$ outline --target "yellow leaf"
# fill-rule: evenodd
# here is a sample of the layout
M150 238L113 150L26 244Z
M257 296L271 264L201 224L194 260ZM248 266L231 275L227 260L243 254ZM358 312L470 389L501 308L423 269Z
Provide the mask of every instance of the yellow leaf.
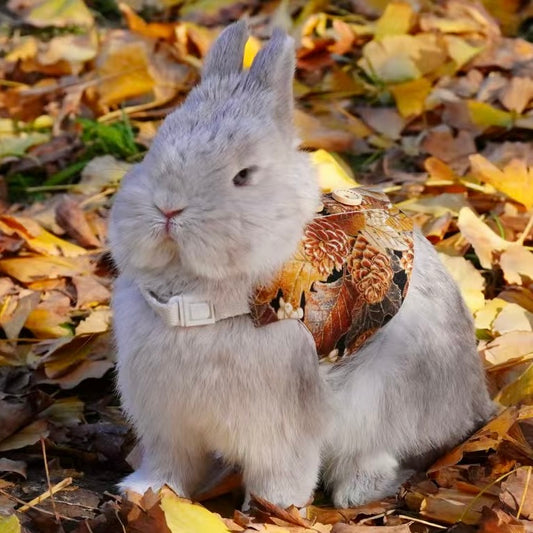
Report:
M454 257L439 253L439 255L446 268L459 286L462 295L468 307L472 313L484 307L485 301L483 292L485 283L484 279L480 272L474 267L472 263L460 256Z
M533 396L533 363L525 371L516 381L505 387L499 392L495 399L497 401L506 406L513 405L523 402L531 403Z
M252 64L255 57L261 48L261 43L258 39L253 36L250 36L247 41L244 48L243 63L243 68L248 69L250 68Z
M169 490L162 490L161 507L165 515L166 522L168 527L172 533L230 533L222 520L216 515L212 513L200 505L192 503L178 497Z
M501 170L485 158L478 153L469 157L471 168L473 175L482 181L488 183L511 198L521 203L529 209L533 206L533 167L528 168L525 161L518 159L513 159Z
M21 526L19 521L16 515L12 515L8 517L0 517L0 533L21 533Z
M323 193L328 193L340 188L348 188L355 187L359 185L348 172L331 153L321 149L311 153L311 160L317 170L319 183Z
M37 308L32 311L25 322L25 327L31 331L37 338L59 338L69 334L71 330L61 325L69 322L69 315L60 315L49 309L45 308Z
M34 256L21 257L9 258L0 260L0 270L20 281L27 283L40 279L54 279L60 277L70 277L82 274L89 274L91 271L89 261L80 261L81 258L73 258Z
M508 302L500 298L494 298L494 299L486 301L485 306L477 311L475 314L475 325L476 329L492 331L493 323L498 314L508 305Z
M120 103L125 100L150 93L154 88L155 82L149 71L150 57L153 51L153 47L148 40L125 31L117 30L110 33L100 52L97 62L97 73L102 79L98 85L98 89L100 96L100 102L105 105L110 105Z
M378 41L372 40L363 47L363 57L358 61L358 65L365 70L370 77L376 77L387 83L400 83L418 78L439 68L445 61L447 56L446 52L437 39L436 35L428 34L417 34L416 36L408 35L389 35Z
M407 34L415 21L415 14L412 7L409 3L401 1L394 1L387 4L387 6L383 14L378 20L376 24L375 38L380 39L385 36L390 35Z
M40 253L48 255L63 255L67 257L74 257L88 253L85 249L81 247L59 238L45 230L36 222L32 218L9 216L11 215L0 215L0 230L9 235L16 234L25 240L28 246L33 250Z
M470 209L465 207L459 212L458 223L457 223L462 235L473 247L480 261L482 267L488 269L492 267L494 252L498 252L506 249L511 243L503 239L496 234Z
M94 21L92 14L82 0L45 0L29 11L25 18L26 22L38 27L54 26L58 27L75 26L91 26Z
M425 78L421 78L416 80L406 82L390 86L388 90L393 94L398 110L403 117L415 116L419 115L424 111L426 98L431 90L431 83Z
M484 48L484 46L471 46L465 39L452 35L447 35L444 37L449 55L456 65L457 69L459 69L479 54Z
M512 113L500 110L487 103L474 100L467 100L467 104L471 120L478 126L484 129L488 128L492 126L497 126L505 128L510 128L513 124L514 117Z

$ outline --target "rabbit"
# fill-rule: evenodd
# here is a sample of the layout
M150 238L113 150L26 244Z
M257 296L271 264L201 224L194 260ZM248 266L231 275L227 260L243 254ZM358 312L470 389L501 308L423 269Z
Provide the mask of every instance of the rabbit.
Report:
M336 365L320 366L313 338L300 320L285 320L257 328L246 311L255 286L272 278L296 249L306 224L313 219L321 194L308 155L300 151L292 122L294 57L294 41L278 28L245 72L242 67L243 50L249 31L242 20L223 30L206 57L201 83L193 89L181 106L166 117L143 161L130 169L116 195L110 214L109 243L119 273L113 292L114 330L117 348L117 384L124 410L137 434L142 452L141 466L121 482L120 488L141 493L168 484L182 496L194 498L211 472L214 454L241 467L246 490L244 509L253 493L282 507L307 505L321 475L337 506L346 507L394 493L416 463L435 451L456 443L484 421L492 411L474 341L471 318L456 287L428 241L418 234L415 239L415 260L410 289L399 313L353 356ZM211 311L227 310L217 321L188 327L168 325L157 309L178 296L208 305Z

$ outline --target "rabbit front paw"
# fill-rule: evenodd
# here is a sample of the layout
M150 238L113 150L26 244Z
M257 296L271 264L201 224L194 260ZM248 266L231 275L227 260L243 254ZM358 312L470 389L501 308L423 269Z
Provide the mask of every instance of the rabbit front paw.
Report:
M327 484L332 488L332 497L335 507L344 508L357 506L375 500L394 495L403 481L409 477L412 472L401 469L397 460L391 454L383 452L351 458L339 458L335 463L331 464L325 476Z

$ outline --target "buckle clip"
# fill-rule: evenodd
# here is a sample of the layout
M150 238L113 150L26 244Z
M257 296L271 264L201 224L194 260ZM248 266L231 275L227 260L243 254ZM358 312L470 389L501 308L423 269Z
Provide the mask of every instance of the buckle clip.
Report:
M168 304L170 312L170 322L174 325L178 325L182 327L189 327L216 324L214 305L210 300L199 300L193 296L183 295L177 295L169 299Z

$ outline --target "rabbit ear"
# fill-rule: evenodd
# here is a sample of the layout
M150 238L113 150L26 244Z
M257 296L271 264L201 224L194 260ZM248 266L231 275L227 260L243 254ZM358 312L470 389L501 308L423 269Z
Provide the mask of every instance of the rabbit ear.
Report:
M276 93L276 107L275 112L278 119L284 123L292 125L293 97L293 79L295 67L295 57L294 40L281 29L276 28L267 44L257 54L250 69L249 76Z
M232 24L223 30L211 47L207 55L204 65L202 77L205 78L215 75L222 77L241 72L242 68L244 47L248 36L247 26L245 21L242 20Z

